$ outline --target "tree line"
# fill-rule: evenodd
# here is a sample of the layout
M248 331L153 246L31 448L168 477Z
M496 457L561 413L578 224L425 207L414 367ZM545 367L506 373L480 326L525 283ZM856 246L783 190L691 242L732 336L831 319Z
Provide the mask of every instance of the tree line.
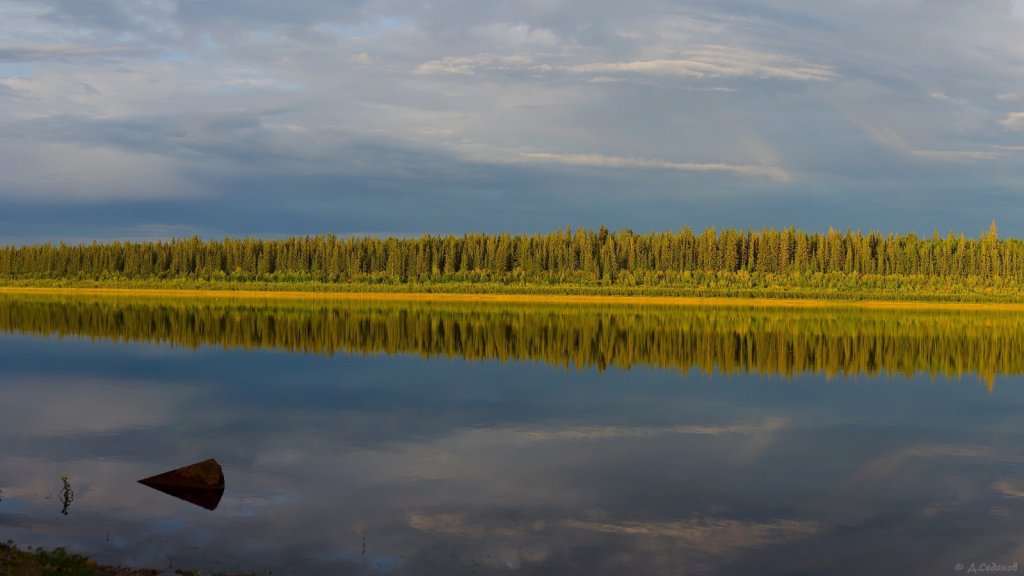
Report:
M173 278L392 283L427 282L502 282L645 285L669 284L697 273L800 276L838 273L852 275L996 279L1018 281L1024 278L1024 241L1000 238L994 223L976 239L954 234L919 237L914 233L901 235L830 230L825 233L810 233L792 228L751 230L709 228L698 234L688 228L670 232L637 233L630 230L568 228L545 234L473 234L406 238L307 236L281 239L229 238L205 241L197 237L165 241L13 246L0 247L0 278L168 279Z

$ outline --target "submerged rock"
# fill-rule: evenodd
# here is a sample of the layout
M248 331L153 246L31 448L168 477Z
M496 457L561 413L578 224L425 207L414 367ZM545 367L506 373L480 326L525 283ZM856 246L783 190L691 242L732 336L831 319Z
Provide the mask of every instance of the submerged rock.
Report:
M221 467L215 459L209 459L137 481L152 488L209 510L215 510L219 504L224 492L225 484L224 475Z

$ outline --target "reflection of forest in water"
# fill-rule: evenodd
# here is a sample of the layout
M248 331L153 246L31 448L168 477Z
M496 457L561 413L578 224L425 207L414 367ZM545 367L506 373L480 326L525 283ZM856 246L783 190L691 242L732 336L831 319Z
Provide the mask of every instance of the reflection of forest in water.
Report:
M34 296L0 296L0 331L96 338L120 341L145 341L192 347L216 345L228 348L272 348L311 353L411 353L472 359L533 360L564 366L629 368L637 365L731 373L742 372L790 375L810 371L834 375L924 372L958 377L965 373L976 374L991 386L996 376L1024 373L1024 315L1009 313L889 310L842 308L802 309L475 304L308 300L304 301L224 300Z

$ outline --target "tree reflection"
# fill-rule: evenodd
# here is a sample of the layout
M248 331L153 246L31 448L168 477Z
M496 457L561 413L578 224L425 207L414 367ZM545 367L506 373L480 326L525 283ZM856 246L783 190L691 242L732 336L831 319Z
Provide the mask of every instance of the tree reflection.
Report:
M789 377L802 372L821 372L828 376L925 373L957 377L972 372L992 387L996 375L1024 374L1024 316L1015 313L890 310L839 308L804 309L523 305L302 301L217 300L31 296L0 295L0 331L151 342L190 347L214 345L226 348L275 348L308 353L404 353L473 359L534 360L563 366L629 369L638 365L710 372L775 374Z

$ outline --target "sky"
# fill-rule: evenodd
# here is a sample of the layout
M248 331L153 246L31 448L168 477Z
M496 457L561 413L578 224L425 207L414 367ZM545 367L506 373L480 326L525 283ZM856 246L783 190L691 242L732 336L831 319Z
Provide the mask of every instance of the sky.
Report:
M1024 236L1024 0L849 0L841 3L776 0L609 1L605 0L305 0L0 0L0 243L235 236L460 234L470 232L545 232L573 225L644 231L705 227L836 229L979 235L995 219L1003 236Z

